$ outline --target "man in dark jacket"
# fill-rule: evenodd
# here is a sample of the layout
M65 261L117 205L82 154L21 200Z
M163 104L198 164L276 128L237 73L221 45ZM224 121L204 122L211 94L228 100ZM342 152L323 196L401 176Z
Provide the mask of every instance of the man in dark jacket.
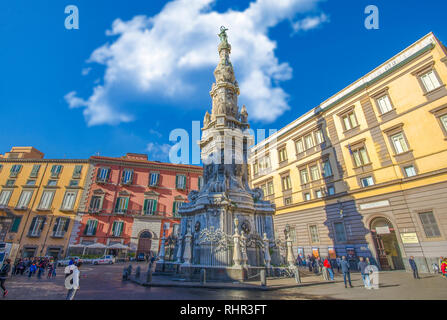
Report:
M345 287L346 289L347 287L347 278L349 283L350 288L354 288L353 287L351 283L350 271L350 267L349 263L346 259L346 256L342 256L342 259L340 263L341 270L342 270Z
M6 290L5 286L5 282L8 276L8 274L11 269L11 263L10 259L6 259L5 262L0 271L0 287L2 288L3 292L3 297L4 297L8 294L8 290Z
M369 273L367 270L367 268L369 264L366 261L365 262L363 257L360 257L359 259L358 268L361 273L362 278L364 285L366 289L371 289L369 274Z
M420 279L418 273L418 269L415 261L413 256L410 256L409 261L410 266L413 272L413 275L415 279Z

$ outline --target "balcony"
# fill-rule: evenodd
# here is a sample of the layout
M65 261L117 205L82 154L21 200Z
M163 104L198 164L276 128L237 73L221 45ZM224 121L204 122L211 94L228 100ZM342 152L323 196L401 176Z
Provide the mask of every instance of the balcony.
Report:
M61 230L63 231L59 231L53 232L52 237L55 238L63 238L65 234L65 231Z
M18 176L19 172L18 171L16 172L10 172L10 173L9 177L12 178L16 178Z
M113 208L103 209L90 208L86 213L91 214L111 215L128 216L152 217L158 217L173 218L175 217L180 218L180 216L165 212L160 211L156 211L150 212L146 214L141 210L129 210L131 209L117 211Z
M36 238L40 237L41 233L40 231L36 231L34 232L30 232L28 233L28 237L35 238Z

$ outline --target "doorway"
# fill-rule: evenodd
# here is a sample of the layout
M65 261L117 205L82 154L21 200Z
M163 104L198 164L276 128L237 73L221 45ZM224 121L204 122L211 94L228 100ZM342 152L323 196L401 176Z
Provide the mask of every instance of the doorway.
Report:
M378 257L378 261L382 270L400 270L405 269L402 258L399 246L397 239L395 230L391 222L388 219L380 217L382 218L377 218L372 221L370 231L371 229L372 236Z
M152 243L152 236L151 232L147 231L145 231L141 233L139 237L136 255L138 256L142 252L145 256L149 254L151 249Z

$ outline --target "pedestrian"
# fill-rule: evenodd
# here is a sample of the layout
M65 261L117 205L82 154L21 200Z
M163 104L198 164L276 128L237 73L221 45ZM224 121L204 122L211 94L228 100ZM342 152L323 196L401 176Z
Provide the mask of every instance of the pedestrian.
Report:
M79 262L75 264L73 263L66 267L64 271L65 275L65 286L68 290L66 298L66 300L74 300L76 293L80 288L79 283L80 277L80 273L79 269L83 263ZM71 275L71 279L69 281L68 279Z
M53 268L54 262L50 262L50 264L48 266L48 271L47 278L50 279L51 279L51 278L53 274Z
M444 279L447 279L447 258L444 258L441 264L441 272Z
M312 272L312 260L309 255L307 259L307 263L309 271L310 272Z
M410 256L409 261L410 266L413 272L414 279L420 279L419 275L418 274L418 269L415 261L413 256Z
M332 268L332 266L328 258L327 257L324 261L323 266L324 264L324 266L327 270L329 274L331 281L334 281L334 274Z
M361 274L364 285L366 289L371 289L371 285L369 275L369 271L368 273L367 268L369 264L366 261L365 262L363 257L360 257L359 259L358 268Z
M347 280L348 280L350 288L354 288L353 287L351 283L350 268L349 262L346 260L346 256L342 256L341 262L340 263L340 267L343 273L343 276L345 288L347 288Z
M2 288L3 292L3 297L6 297L7 293L8 295L8 291L5 287L5 282L8 276L8 274L11 269L11 261L10 259L6 259L5 262L0 271L0 287Z
M56 277L56 270L58 262L57 260L58 259L54 260L52 268L52 276L53 278Z
M337 256L336 261L337 268L337 272L340 273L341 260L339 256Z
M445 258L441 256L439 259L438 264L439 271L438 272L442 273L442 271L440 269L442 265L442 263L444 259Z
M30 266L28 270L29 274L28 277L31 278L34 274L36 272L37 268L36 264L33 262Z
M40 261L37 268L38 268L37 273L38 271L37 276L38 277L36 278L41 279L41 275L44 273L45 267L44 262L45 261L41 260Z

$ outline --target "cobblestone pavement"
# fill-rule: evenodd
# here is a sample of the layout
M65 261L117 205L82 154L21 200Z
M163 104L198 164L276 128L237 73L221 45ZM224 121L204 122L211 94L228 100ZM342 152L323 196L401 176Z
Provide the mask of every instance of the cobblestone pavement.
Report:
M447 280L435 275L422 275L423 279L419 280L414 280L409 272L385 272L380 274L380 290L367 290L363 288L359 273L352 275L354 288L345 290L341 277L336 277L336 282L308 287L284 289L276 291L231 290L164 287L143 287L128 281L124 282L121 279L123 264L116 265L99 266L85 265L81 267L80 289L76 297L77 300L151 300L155 299L168 300L220 300L224 299L237 300L266 300L275 299L298 300L321 299L419 299L447 299ZM8 279L6 283L9 293L5 300L25 299L40 300L58 300L65 299L66 291L64 285L63 268L59 268L57 278L49 280L43 277L40 281L35 277L18 276ZM141 264L142 270L146 270L145 265Z

